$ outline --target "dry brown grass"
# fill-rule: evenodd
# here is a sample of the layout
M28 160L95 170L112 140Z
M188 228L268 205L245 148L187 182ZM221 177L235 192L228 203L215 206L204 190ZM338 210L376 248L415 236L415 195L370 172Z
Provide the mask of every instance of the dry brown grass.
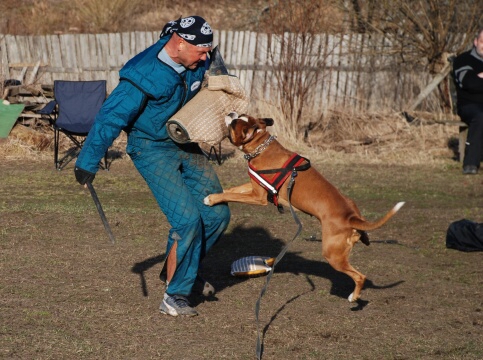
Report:
M9 161L27 160L32 161L38 161L48 159L53 159L54 146L53 143L53 132L43 128L36 131L17 123L6 139L0 139L0 158ZM123 153L126 145L126 134L123 132L110 148L110 150L117 151ZM65 151L69 149L72 144L67 138L61 135L61 151Z
M1 0L0 5L0 33L27 35L33 35L76 32L89 33L124 31L159 31L167 21L183 16L196 14L205 17L215 29L253 29L258 26L258 20L268 1L258 0L244 0L236 1L224 0L213 2L197 0L179 0L175 2L163 0L44 0L37 1L31 0Z
M303 154L332 162L349 162L353 161L371 164L392 164L399 165L426 164L440 165L452 160L455 156L454 151L447 146L458 139L458 126L426 122L414 124L409 124L401 114L390 111L383 111L376 113L362 113L340 108L325 110L324 114L314 114L311 119L306 119L298 132L294 134L286 121L279 107L266 103L254 107L256 116L271 117L276 122L270 132L278 136L279 140L288 147ZM312 130L305 133L304 129L310 121ZM434 119L438 116L434 114L422 114Z
M416 164L422 164L451 158L452 152L447 146L448 140L457 135L458 127L437 124L431 125L411 125L398 113L380 113L366 114L356 113L349 115L343 112L334 111L318 125L321 131L314 131L313 135L309 137L309 142L315 146L323 149L352 154L357 158L364 159L373 163Z
M372 164L416 165L424 164L430 166L447 166L452 160L455 155L448 146L449 140L458 136L458 126L437 124L427 125L410 125L398 114L393 113L363 114L347 114L337 111L330 111L309 134L305 142L302 138L302 134L297 138L284 130L282 115L276 110L267 108L265 112L255 115L272 117L275 121L275 125L270 130L286 147L312 158L333 163L341 163L354 162ZM25 158L34 159L42 159L53 156L52 145L40 151L38 145L30 140L20 137L15 129L21 125L17 125L11 135L0 146L0 157L9 160L13 160ZM124 132L115 142L112 148L124 153L126 136ZM242 159L241 152L234 151L235 157Z

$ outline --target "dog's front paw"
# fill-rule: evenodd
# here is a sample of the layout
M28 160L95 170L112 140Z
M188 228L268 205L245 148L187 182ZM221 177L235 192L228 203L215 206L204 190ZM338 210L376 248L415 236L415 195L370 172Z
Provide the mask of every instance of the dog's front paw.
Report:
M211 201L210 200L210 195L209 195L205 197L203 201L205 205L210 206L212 206L213 205Z

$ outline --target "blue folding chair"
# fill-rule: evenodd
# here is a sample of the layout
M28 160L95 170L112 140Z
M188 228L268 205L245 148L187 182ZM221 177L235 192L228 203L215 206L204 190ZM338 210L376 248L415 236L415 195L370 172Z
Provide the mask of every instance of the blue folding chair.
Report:
M47 116L50 122L54 131L54 162L57 170L61 170L71 161L77 157L92 126L96 115L100 108L106 98L106 80L88 81L70 81L54 80L54 100L49 103L36 113ZM71 140L73 145L61 159L59 159L60 135L61 133ZM100 164L102 168L108 170L107 151L104 157L104 164Z

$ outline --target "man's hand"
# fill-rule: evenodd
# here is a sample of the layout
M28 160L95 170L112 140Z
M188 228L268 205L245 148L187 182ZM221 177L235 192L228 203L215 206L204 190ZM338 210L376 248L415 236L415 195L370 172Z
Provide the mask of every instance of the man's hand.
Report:
M81 185L85 185L87 182L92 183L95 177L95 173L92 173L84 170L76 166L74 170L75 175L76 179Z

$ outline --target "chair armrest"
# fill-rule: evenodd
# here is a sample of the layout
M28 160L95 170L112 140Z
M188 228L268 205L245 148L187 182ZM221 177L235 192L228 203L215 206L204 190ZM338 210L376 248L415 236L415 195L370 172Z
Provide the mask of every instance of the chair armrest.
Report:
M38 114L45 115L51 115L54 111L57 104L58 103L54 100L53 100L48 103L41 109L37 111Z

